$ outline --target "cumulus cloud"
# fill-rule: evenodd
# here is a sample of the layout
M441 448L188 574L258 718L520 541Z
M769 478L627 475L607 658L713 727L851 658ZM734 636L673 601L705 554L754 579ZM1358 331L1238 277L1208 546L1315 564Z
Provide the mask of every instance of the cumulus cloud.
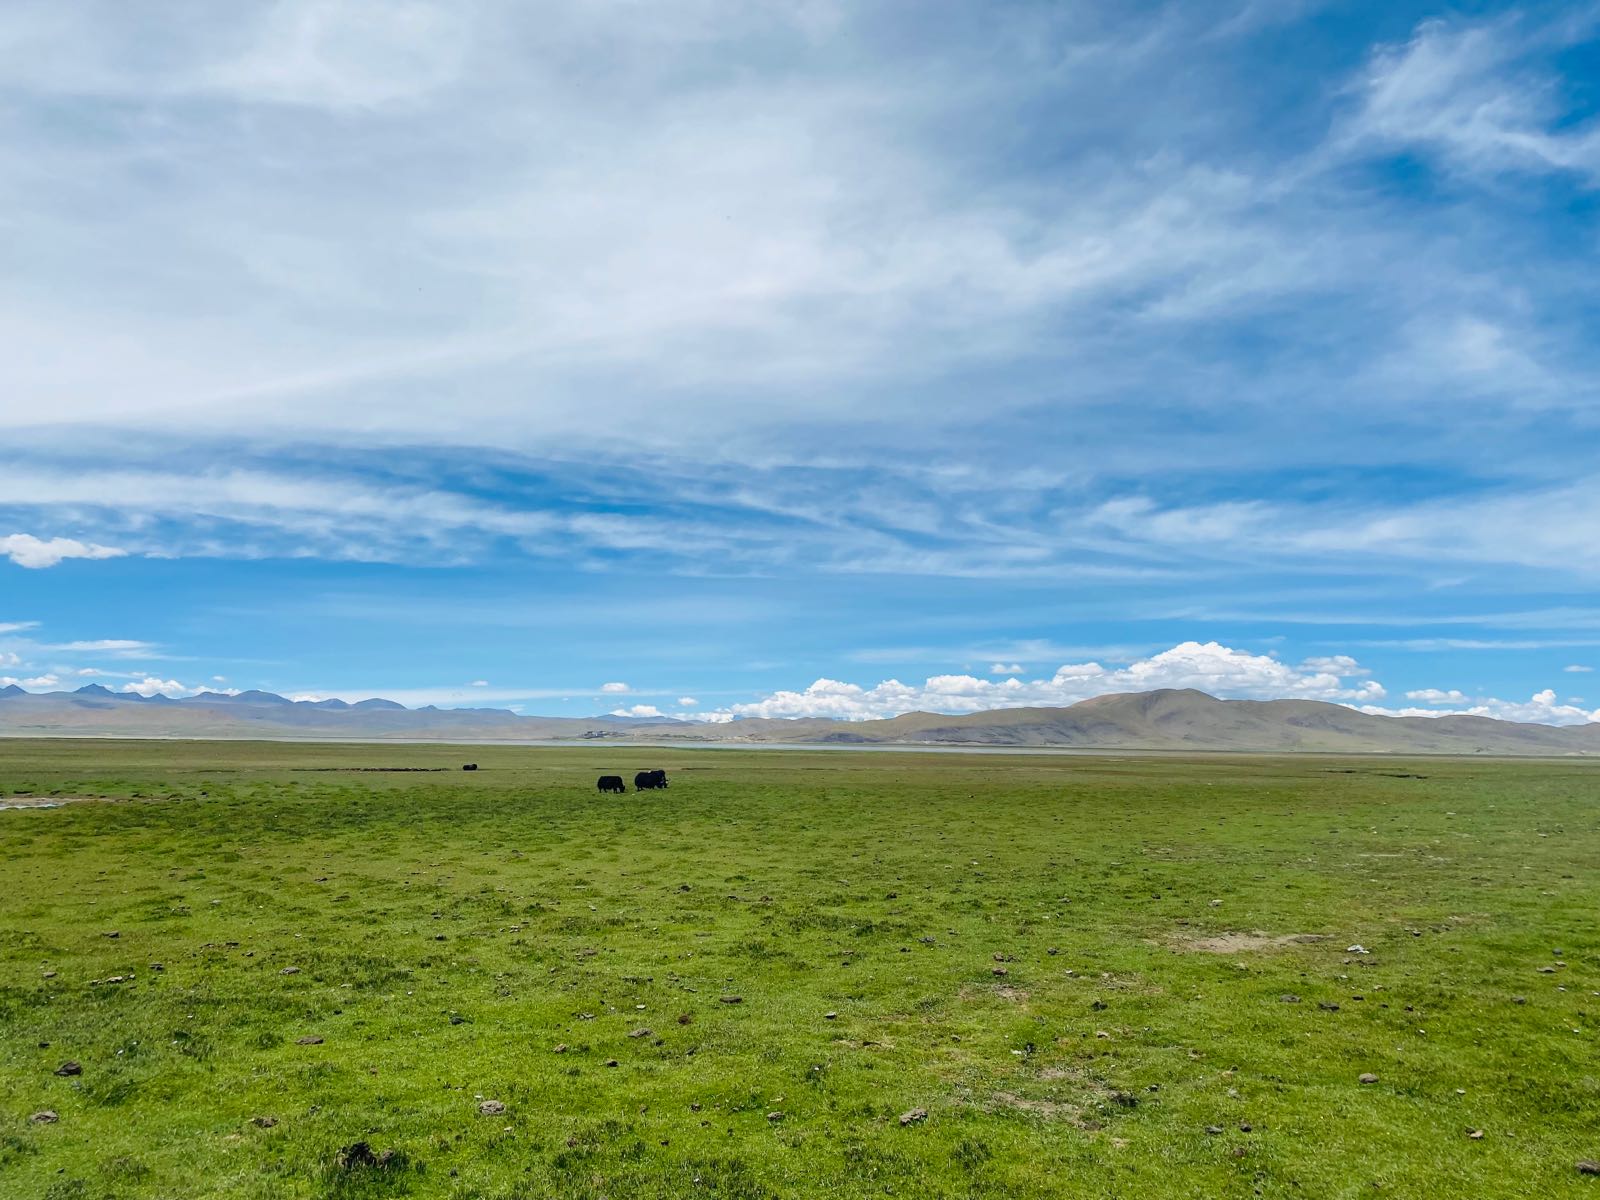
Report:
M684 696L677 699L677 703L680 707L689 708L696 707L699 703L697 699L693 697Z
M1564 667L1563 671L1567 673L1590 673L1595 669L1591 666L1578 664L1572 664Z
M0 536L0 555L7 557L17 566L33 569L52 567L67 559L104 559L125 556L128 552L122 549L60 537L41 539L32 535L20 533Z
M9 686L18 686L26 690L49 690L58 687L61 681L55 674L45 674L31 678L19 678L8 676L0 676L0 687Z
M1024 668L1020 663L1006 664L996 662L989 669L990 675L1020 675L1024 673Z
M12 652L0 650L0 666L18 666L21 662L20 656Z
M125 693L136 694L147 698L158 695L176 698L182 696L192 695L202 689L188 687L177 680L163 680L154 676L147 676L141 679L123 684L118 690Z
M659 708L652 705L638 704L630 707L613 710L609 715L623 717L659 717L663 715Z
M1545 689L1534 694L1526 701L1513 701L1490 697L1477 699L1462 707L1445 710L1437 709L1395 709L1372 705L1361 705L1361 710L1375 715L1440 717L1449 716L1481 716L1500 720L1561 726L1600 722L1600 709L1588 710L1576 704L1559 702L1554 689Z
M965 675L934 676L917 685L891 679L870 687L821 678L803 691L780 691L755 702L731 705L722 711L730 717L826 717L849 720L881 718L917 710L959 714L1002 708L1067 705L1102 694L1189 687L1227 698L1294 698L1369 702L1382 699L1387 692L1376 680L1356 681L1355 676L1365 673L1354 660L1340 660L1340 669L1329 669L1326 659L1293 667L1270 656L1252 654L1218 644L1189 642L1115 669L1096 662L1063 665L1050 678L1029 680L1012 677L996 681Z
M1434 688L1429 688L1409 691L1405 693L1407 699L1433 704L1449 703L1454 704L1462 704L1467 702L1468 698L1465 694L1458 690L1442 690Z
M600 689L601 693L616 694L626 693L631 690L628 684L621 682L609 682L602 684Z

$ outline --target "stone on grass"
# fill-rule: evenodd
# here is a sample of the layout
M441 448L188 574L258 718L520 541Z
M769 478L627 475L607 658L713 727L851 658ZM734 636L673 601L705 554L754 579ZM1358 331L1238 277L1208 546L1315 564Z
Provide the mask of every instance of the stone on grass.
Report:
M82 1074L82 1067L76 1060L69 1060L64 1062L55 1070L54 1075L65 1077L78 1076Z
M925 1121L928 1115L927 1110L919 1107L900 1114L898 1120L901 1127Z
M1600 1176L1600 1161L1588 1160L1581 1160L1576 1163L1576 1169L1579 1174L1594 1176Z
M324 1043L324 1039L320 1036L314 1035L307 1035L297 1039L296 1044L301 1045L319 1045Z
M736 995L725 995L718 998L720 1002L726 1004L738 1004L742 1003L742 996Z
M1376 1074L1370 1073L1361 1073L1358 1078L1358 1083L1366 1085L1379 1083L1379 1078Z
M784 1114L780 1111L773 1111L766 1114L766 1119L770 1122L776 1123L784 1120Z
M296 975L300 973L300 968L293 966L286 966L279 973L286 976L292 975Z
M257 1127L265 1129L274 1127L278 1124L278 1120L270 1116L260 1115L252 1118L250 1123Z
M635 1039L651 1036L653 1031L647 1028L639 1028L629 1032L627 1036L630 1038Z
M58 1114L52 1110L42 1110L31 1115L30 1122L38 1124L48 1124L57 1122L59 1119Z
M504 1114L506 1110L505 1102L490 1099L482 1102L479 1106L480 1115L493 1116Z

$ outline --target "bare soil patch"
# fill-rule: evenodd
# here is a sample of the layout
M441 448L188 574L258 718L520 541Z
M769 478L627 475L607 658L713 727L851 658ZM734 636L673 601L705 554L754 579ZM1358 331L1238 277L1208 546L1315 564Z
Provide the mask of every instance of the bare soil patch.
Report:
M1229 932L1207 937L1184 939L1176 942L1176 948L1188 952L1223 954L1269 951L1302 944L1313 944L1329 940L1329 935L1302 933L1275 935L1259 931L1245 932Z

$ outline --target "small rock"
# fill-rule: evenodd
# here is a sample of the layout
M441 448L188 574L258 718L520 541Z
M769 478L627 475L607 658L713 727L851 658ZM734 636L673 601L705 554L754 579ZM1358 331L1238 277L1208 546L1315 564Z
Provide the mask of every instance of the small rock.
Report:
M1298 995L1290 994L1284 994L1280 996L1280 1002L1292 1004L1300 1003L1301 999Z
M1362 1073L1358 1078L1358 1082L1364 1085L1375 1084L1379 1082L1379 1078L1376 1074L1370 1073Z
M1244 1158L1247 1154L1247 1149L1243 1146L1235 1146L1231 1152L1232 1156L1236 1158Z
M926 1120L928 1114L926 1109L918 1107L901 1114L898 1119L901 1126L906 1126Z
M604 1065L609 1068L614 1068L619 1066L618 1060L614 1059L610 1059L606 1061Z
M120 931L105 931L102 936L112 939L116 939L120 937Z
M1332 1012L1336 1012L1340 1011L1340 1007L1337 1003L1327 1002L1319 1002L1319 1008L1324 1011Z
M1111 1036L1109 1032L1102 1030L1097 1030L1094 1036L1098 1039L1109 1039Z
M1586 1160L1581 1160L1576 1163L1576 1169L1579 1174L1594 1176L1600 1176L1600 1161ZM35 1120L39 1119L35 1116Z
M54 1075L65 1077L78 1076L82 1074L82 1067L76 1060L69 1060L64 1062L55 1070Z
M559 1054L566 1053L569 1048L565 1043L555 1045L553 1052Z
M50 971L45 971L41 974L43 979L51 979L56 978L58 973L52 970Z
M1223 1133L1221 1126L1211 1125L1212 1126L1207 1126L1205 1132L1209 1135L1219 1135Z
M640 1028L629 1032L627 1036L632 1039L636 1039L651 1036L652 1030L645 1028Z
M784 1114L779 1111L772 1111L765 1116L767 1120L774 1123L784 1121Z
M1468 1133L1469 1140L1482 1140L1485 1135L1482 1130L1473 1130Z
M30 1118L31 1123L44 1124L56 1123L59 1119L58 1114L52 1110L43 1110L33 1114Z
M992 974L995 976L1007 976L1009 972L1007 968L1003 966L997 966L992 969Z
M733 1005L742 1003L742 996L734 995L726 995L719 997L721 1003Z
M279 974L287 976L300 974L300 968L293 966L287 966L280 971Z
M1525 996L1518 995L1512 998L1513 1003L1519 1005L1524 1005L1527 1001Z
M1241 1122L1238 1127L1241 1132L1247 1133L1252 1132L1253 1126L1248 1122Z
M837 1019L837 1011L830 1011L824 1014L824 1020L833 1020Z
M265 1129L274 1127L279 1123L276 1118L269 1116L256 1116L251 1119L251 1124L259 1128Z
M301 1045L319 1045L324 1043L324 1039L320 1036L312 1035L309 1035L298 1038L296 1044Z
M1355 944L1347 947L1347 953L1366 955L1371 952L1359 944Z
M483 1101L479 1106L480 1115L493 1116L504 1114L506 1110L506 1106L504 1102L492 1099Z

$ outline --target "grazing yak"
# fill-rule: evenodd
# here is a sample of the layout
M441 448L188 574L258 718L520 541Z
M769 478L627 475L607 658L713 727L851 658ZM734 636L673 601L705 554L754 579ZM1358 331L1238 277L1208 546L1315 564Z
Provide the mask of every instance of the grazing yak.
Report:
M600 776L597 782L597 790L603 793L625 793L626 789L623 777L614 775Z
M665 770L658 770L642 771L635 775L634 785L637 790L665 789L669 786Z
M462 770L467 771L474 771L478 770L478 765L474 763L463 764Z

